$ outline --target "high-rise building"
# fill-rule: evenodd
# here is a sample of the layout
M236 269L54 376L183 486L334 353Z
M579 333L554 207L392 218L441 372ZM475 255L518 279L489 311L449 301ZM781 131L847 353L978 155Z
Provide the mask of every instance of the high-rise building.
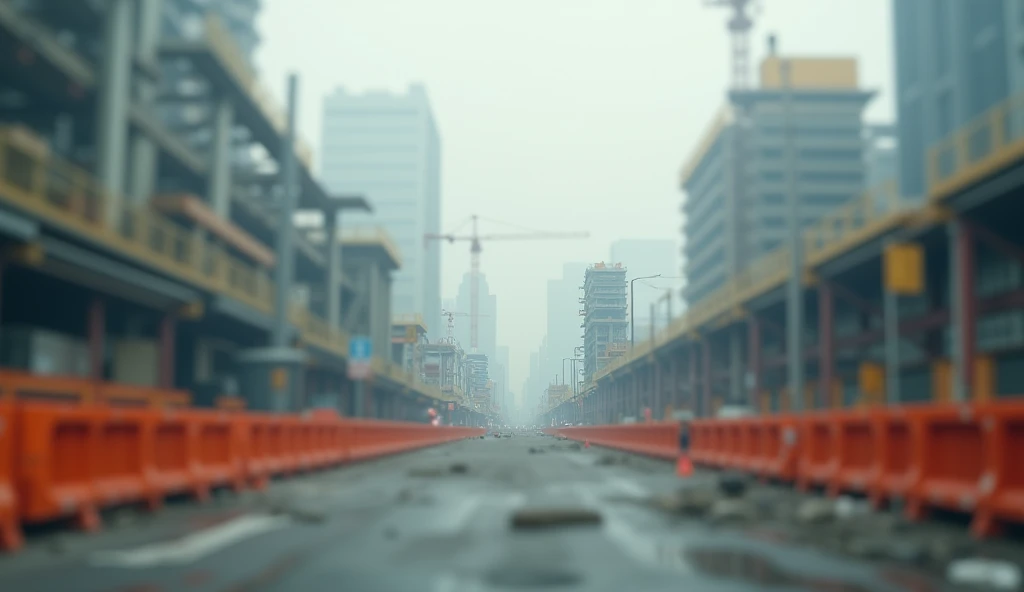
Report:
M561 374L564 368L567 383L572 383L570 363L562 360L575 357L575 349L583 344L582 333L581 300L581 291L587 266L585 263L567 263L563 265L562 277L548 281L547 308L547 329L548 357L545 361L545 375Z
M626 269L620 264L609 265L600 263L590 266L585 273L583 290L584 334L584 380L588 382L614 358L624 354L628 346L627 295Z
M666 304L666 297L676 298L680 282L674 278L680 276L678 259L679 247L674 241L653 239L627 239L613 242L610 249L611 260L622 264L629 271L627 279L650 276L659 274L668 279L657 279L643 280L633 283L634 294L630 298L633 310L628 311L630 322L637 341L642 341L648 339L653 319L657 329L666 325L667 308L673 305ZM655 314L660 316L657 320L651 318L651 308L653 304L656 308ZM676 314L680 311L677 304L671 312Z
M731 91L726 105L684 169L680 181L687 196L683 208L686 218L684 228L686 286L682 294L689 304L701 300L766 253L784 245L788 237L787 198L791 191L798 196L802 226L808 226L864 192L865 163L863 158L862 111L873 94L859 88L857 62L853 59L781 58L771 53L762 63L760 88ZM784 71L789 71L788 91L783 83Z
M481 353L485 355L493 362L497 353L497 296L491 293L485 274L481 273L479 277L478 346L477 352L471 352L471 318L467 315L471 314L471 274L467 272L460 283L455 303L455 312L460 313L455 319L455 328L454 335L465 350L470 353Z
M993 0L892 0L895 59L901 194L909 198L921 198L926 192L926 160L929 147L946 137L1011 94L1024 89L1024 56L1020 49L1024 40L1024 4L1018 1Z
M865 168L865 186L869 189L879 187L887 183L898 180L898 142L896 125L872 125L865 127L865 146L864 150Z
M441 263L440 246L436 241L424 242L424 234L440 232L441 201L441 148L440 139L426 91L422 85L411 85L404 94L377 92L353 94L340 87L325 99L321 151L321 179L330 191L340 194L362 194L370 200L375 210L372 214L346 214L342 219L342 227L374 225L382 226L398 245L402 258L402 268L393 276L392 309L395 314L417 313L423 316L432 339L445 334L441 317L440 288Z
M506 346L497 346L496 353L491 373L494 384L494 393L496 405L499 405L503 412L507 417L509 407L512 403L509 391L509 348Z

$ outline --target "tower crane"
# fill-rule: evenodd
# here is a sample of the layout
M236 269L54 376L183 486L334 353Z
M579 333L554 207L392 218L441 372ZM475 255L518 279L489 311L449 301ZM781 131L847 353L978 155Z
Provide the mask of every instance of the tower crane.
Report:
M461 317L471 317L469 313L442 310L442 316L447 317L447 343L453 345L456 343L454 336L454 325L455 323L454 319L456 316ZM485 317L490 315L479 315Z
M520 233L480 235L478 227L479 216L472 215L472 231L470 235L442 234L429 233L424 235L425 241L436 240L442 240L452 243L459 241L466 241L470 243L471 265L470 289L471 293L470 330L471 352L476 353L478 347L479 287L480 254L482 250L481 243L485 241L498 240L533 240L585 238L589 237L589 233L564 233L532 231Z
M750 34L754 24L752 11L760 9L760 0L704 0L704 6L711 7L724 7L732 9L732 16L726 24L731 36L731 55L732 85L734 89L745 89L749 86Z

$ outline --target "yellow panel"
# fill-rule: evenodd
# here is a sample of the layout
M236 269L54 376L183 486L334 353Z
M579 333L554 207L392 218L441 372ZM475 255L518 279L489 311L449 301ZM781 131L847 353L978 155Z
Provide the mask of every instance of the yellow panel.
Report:
M952 366L949 360L938 360L932 364L932 396L934 401L939 402L947 402L952 400Z
M762 390L759 394L760 410L762 414L768 414L772 413L772 406L771 395L770 391Z
M832 379L832 383L829 392L829 400L830 404L833 409L840 409L844 407L843 396L843 390L844 386L840 378L837 377Z
M761 65L761 88L766 89L782 89L782 63L788 61L790 66L790 88L805 90L852 90L858 88L858 64L856 58L781 58L776 56L765 58Z
M417 340L418 332L416 326L407 326L406 329L406 340L411 343L415 343Z
M288 374L287 369L283 368L274 368L271 372L271 386L273 390L283 390L287 388Z
M861 364L858 370L858 386L861 393L862 402L866 404L880 404L885 402L885 375L883 366L876 363L865 362Z
M889 244L885 249L884 256L884 278L886 289L897 294L906 295L918 295L924 291L924 255L923 248L920 244L912 243Z
M995 397L995 366L994 361L991 357L985 356L976 356L974 362L974 372L971 399L975 401L988 401Z

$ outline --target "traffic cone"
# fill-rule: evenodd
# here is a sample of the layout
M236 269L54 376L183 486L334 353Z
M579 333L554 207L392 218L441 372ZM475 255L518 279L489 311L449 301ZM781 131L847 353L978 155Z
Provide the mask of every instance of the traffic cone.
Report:
M677 476L683 478L692 476L694 469L692 463L687 455L682 454L677 458L676 472Z
M590 447L589 440L585 440L584 447L588 449Z

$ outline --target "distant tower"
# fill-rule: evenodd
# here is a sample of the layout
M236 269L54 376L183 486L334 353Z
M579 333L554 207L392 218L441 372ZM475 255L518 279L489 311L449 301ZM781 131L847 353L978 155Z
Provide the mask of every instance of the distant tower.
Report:
M710 7L727 7L732 9L732 16L726 24L731 36L731 66L732 88L737 89L744 89L749 88L750 34L754 24L752 12L760 6L758 0L705 0L704 5Z

